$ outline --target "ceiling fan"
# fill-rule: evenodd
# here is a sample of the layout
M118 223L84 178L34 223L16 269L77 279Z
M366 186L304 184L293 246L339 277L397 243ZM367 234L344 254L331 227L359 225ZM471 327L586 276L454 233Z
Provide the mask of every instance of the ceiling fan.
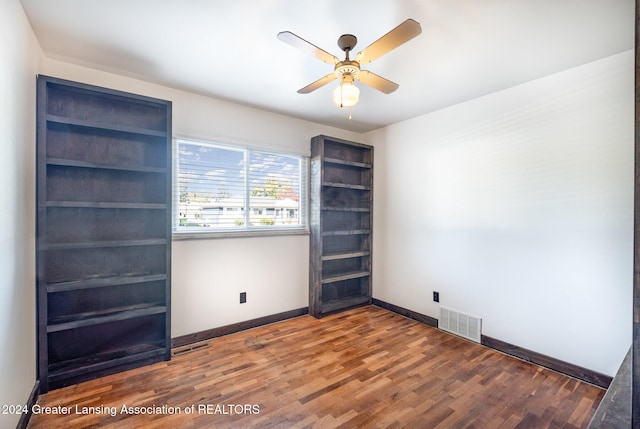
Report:
M396 91L399 85L370 71L361 69L360 65L369 63L410 40L421 33L421 25L413 19L408 19L356 54L355 60L350 60L350 54L357 42L357 38L351 34L345 34L339 37L338 45L345 53L345 59L341 60L337 57L305 40L291 32L287 31L280 32L277 36L280 40L313 56L326 63L334 65L334 72L323 77L297 91L302 94L307 94L339 78L341 83L334 91L334 102L340 107L353 107L359 100L359 90L354 84L355 79L386 94Z

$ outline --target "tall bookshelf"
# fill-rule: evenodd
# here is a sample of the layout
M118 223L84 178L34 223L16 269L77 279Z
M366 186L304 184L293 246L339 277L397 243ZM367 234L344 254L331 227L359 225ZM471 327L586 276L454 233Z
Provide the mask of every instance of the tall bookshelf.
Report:
M37 232L38 374L41 392L170 358L171 152L171 102L44 76L37 76Z
M352 307L371 303L371 258L372 224L373 162L373 147L363 144L321 135L311 139L310 218L310 293L309 304L310 314L316 317Z

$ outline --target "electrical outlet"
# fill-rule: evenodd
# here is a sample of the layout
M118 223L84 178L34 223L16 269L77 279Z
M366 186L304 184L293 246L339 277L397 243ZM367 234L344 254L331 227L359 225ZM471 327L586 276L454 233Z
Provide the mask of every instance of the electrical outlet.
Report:
M241 305L242 303L246 303L247 301L246 292L241 292L240 295L240 301Z
M435 291L433 291L433 301L435 302L439 302L439 292Z

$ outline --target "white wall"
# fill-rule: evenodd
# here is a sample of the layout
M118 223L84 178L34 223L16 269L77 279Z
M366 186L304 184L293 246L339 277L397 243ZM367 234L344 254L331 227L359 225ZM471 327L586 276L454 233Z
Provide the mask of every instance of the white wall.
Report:
M174 240L172 250L172 336L174 337L308 306L308 255L309 239L307 235L291 236L198 240ZM361 135L235 104L55 60L45 59L40 73L173 101L173 135L203 139L211 139L309 155L311 136L325 134L348 139L359 139ZM239 305L239 292L247 292L247 303Z
M0 404L25 404L36 379L35 286L35 80L41 51L18 1L0 1L0 198L2 205L0 212L0 329ZM0 427L14 427L21 416L0 414Z
M633 51L629 51L369 133L364 139L375 145L374 297L437 318L438 306L432 300L432 291L440 291L440 304L483 317L483 334L613 376L631 343L633 224Z

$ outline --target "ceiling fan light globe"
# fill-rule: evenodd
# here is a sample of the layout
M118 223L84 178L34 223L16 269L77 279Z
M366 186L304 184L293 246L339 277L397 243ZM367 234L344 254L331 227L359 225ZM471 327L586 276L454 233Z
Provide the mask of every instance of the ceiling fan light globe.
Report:
M334 90L333 95L333 101L338 107L345 108L351 107L357 104L359 100L359 96L360 92L359 88L355 86L352 82L344 82Z

